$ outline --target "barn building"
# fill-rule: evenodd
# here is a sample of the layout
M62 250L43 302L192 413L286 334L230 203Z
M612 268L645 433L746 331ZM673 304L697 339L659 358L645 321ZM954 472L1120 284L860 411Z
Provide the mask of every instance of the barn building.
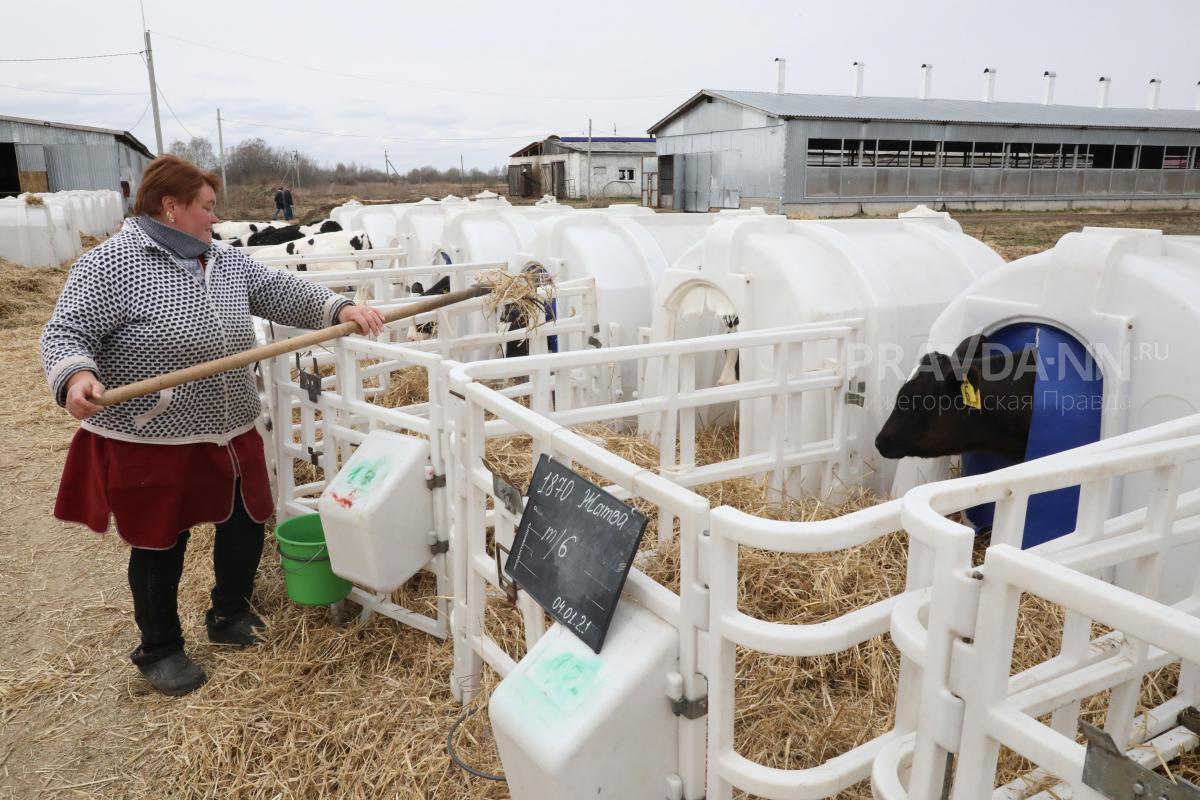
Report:
M155 155L129 132L0 115L0 197L15 195L25 191L50 192L75 189L92 190L104 189L121 191L130 210L144 169Z
M508 173L509 196L536 197L549 194L559 198L577 199L592 196L616 198L640 196L642 184L643 161L648 158L652 166L655 153L655 139L643 137L594 137L590 139L591 184L588 183L589 137L561 137L553 135L528 145L511 155Z
M1046 73L1049 83L1044 103L1029 103L702 90L648 129L657 139L657 172L644 176L648 205L692 211L753 206L808 216L838 216L858 213L893 214L921 203L944 209L1024 209L1200 207L1200 111L1157 108L1157 81L1151 81L1149 108L1106 108L1107 79L1102 79L1097 107L1059 105L1051 103L1053 73Z

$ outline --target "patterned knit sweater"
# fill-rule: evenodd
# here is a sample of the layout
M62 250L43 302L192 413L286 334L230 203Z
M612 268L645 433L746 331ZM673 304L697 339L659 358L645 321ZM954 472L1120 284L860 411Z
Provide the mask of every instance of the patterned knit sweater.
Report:
M144 233L135 220L127 220L119 233L81 257L73 267L41 340L42 360L49 385L58 405L65 405L67 378L82 370L95 371L104 387L116 387L248 349L256 345L251 314L294 327L316 328L330 325L349 300L284 270L268 268L234 249L216 242L207 252L202 278L186 269L178 259ZM83 422L82 427L101 435L127 441L167 444L205 442L224 444L252 427L261 408L251 368L246 366L106 408Z

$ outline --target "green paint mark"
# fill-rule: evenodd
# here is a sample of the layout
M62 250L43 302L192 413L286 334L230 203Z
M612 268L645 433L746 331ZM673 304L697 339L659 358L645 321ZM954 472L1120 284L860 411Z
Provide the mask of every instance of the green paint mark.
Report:
M353 492L360 494L366 493L377 480L387 475L388 471L388 462L382 458L373 460L364 460L345 471L339 476L343 491Z
M540 660L528 670L528 679L561 712L573 711L585 702L596 685L602 661L596 656L581 657L569 652L562 652Z

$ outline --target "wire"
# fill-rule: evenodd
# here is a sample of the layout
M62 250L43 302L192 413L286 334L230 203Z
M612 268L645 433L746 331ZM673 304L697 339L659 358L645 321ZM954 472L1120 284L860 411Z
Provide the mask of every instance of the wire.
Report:
M188 136L192 139L197 138L181 121L163 92L161 86L161 82L156 81L158 93L168 108L172 116Z
M111 58L137 55L141 55L141 51L134 51L132 52L90 55L57 57L29 58L6 58L0 59L0 62L14 63L17 62L23 63L34 62L65 61L95 59Z
M520 140L541 138L540 134L530 134L506 136L480 137L395 137L321 131L279 126L239 120L223 117L223 122L269 129L335 137L407 142L437 142L441 141L454 142L487 141Z
M133 92L85 92L29 87L0 83L0 87L32 92L88 96L138 96L147 94L147 91Z
M432 91L471 95L531 99L566 100L626 100L659 99L689 94L690 90L656 94L617 96L553 95L528 94L465 89L407 82L367 75L354 74L305 64L295 63L206 44L158 32L157 36L201 48L208 49L275 64L340 77Z
M447 736L447 751L453 763L460 768L474 776L494 781L504 782L506 778L502 775L496 775L482 771L465 763L456 753L453 742L456 730L465 720L477 711L478 707L466 709L452 725Z
M151 105L150 101L148 99L146 105L135 123L124 130L132 132L142 120L145 116L149 109Z

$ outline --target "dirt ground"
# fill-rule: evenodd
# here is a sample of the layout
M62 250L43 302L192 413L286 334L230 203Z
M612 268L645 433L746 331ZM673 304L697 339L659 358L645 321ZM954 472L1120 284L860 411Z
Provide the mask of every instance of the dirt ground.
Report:
M324 609L301 609L287 602L274 552L265 550L256 602L271 627L267 645L243 653L210 645L203 635L202 617L211 580L210 530L197 529L191 542L179 600L189 651L210 673L210 683L188 698L166 699L152 692L127 660L137 641L125 575L127 549L114 535L102 536L55 521L51 513L63 460L76 424L48 396L38 357L38 336L66 277L66 269L27 270L0 260L0 362L4 371L0 413L0 579L8 597L0 610L0 798L254 798L313 797L494 798L507 796L503 785L469 777L448 763L444 736L460 710L447 689L450 646L386 620L335 624ZM1058 214L1008 220L996 214L959 217L967 232L985 240L1009 260L1050 247L1061 235L1084 224L1160 228L1173 233L1200 234L1200 212L1089 216ZM500 769L480 713L465 725L460 754L482 769ZM338 198L298 190L301 211L311 216ZM428 602L432 586L420 581L407 588L414 602ZM295 697L307 695L306 719L296 720Z

